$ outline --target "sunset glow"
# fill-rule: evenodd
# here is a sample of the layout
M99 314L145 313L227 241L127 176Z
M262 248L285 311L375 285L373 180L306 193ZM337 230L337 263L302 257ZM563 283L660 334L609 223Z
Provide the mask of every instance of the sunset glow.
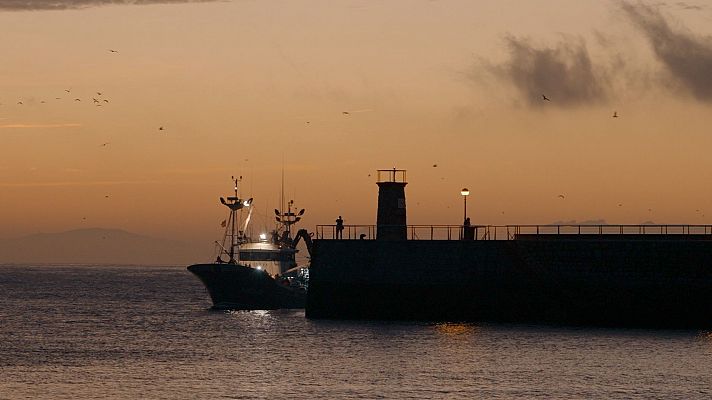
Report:
M117 228L148 235L210 245L220 233L224 210L217 200L232 191L230 176L242 175L242 197L254 197L256 230L273 229L273 209L279 207L281 174L285 175L285 198L308 210L300 225L309 229L343 215L346 225L375 223L376 169L396 167L408 171L408 222L415 224L459 224L462 219L462 188L469 188L468 211L474 225L600 220L610 223L712 223L712 161L706 152L712 147L712 32L710 3L648 3L624 1L500 1L412 1L144 2L124 5L100 1L18 2L0 0L0 52L3 56L0 77L0 238L89 227Z

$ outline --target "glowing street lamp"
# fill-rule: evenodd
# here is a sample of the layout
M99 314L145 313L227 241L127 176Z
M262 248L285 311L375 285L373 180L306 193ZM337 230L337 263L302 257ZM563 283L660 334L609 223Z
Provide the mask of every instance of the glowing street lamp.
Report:
M466 222L467 216L467 196L469 196L470 192L467 188L463 188L461 191L461 195L463 196L464 202L464 211L463 224L465 220Z

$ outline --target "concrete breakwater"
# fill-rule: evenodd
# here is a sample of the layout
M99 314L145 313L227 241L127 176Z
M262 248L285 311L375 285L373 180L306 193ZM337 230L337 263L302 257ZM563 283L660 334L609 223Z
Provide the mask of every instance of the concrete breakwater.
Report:
M445 321L493 321L685 328L712 327L712 225L528 225L474 226L467 215L466 200L469 190L463 187L464 221L460 226L435 225L425 226L407 225L405 193L406 171L394 169L378 171L378 210L376 226L318 226L312 254L306 314L309 318L378 319L407 319Z
M423 240L384 241L378 240L315 240L306 313L309 318L455 320L481 321L543 322L611 326L688 327L712 327L712 237L708 235L646 235L645 241L623 236L605 238L542 236L534 240Z

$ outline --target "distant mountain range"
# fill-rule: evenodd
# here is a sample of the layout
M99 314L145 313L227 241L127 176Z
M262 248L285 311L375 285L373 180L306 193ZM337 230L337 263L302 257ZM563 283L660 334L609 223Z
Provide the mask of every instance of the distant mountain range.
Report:
M182 242L140 235L117 229L88 228L56 233L40 233L14 239L0 239L0 263L71 263L94 264L134 264L157 265L187 265L197 262L204 262L210 254L205 254L205 250Z

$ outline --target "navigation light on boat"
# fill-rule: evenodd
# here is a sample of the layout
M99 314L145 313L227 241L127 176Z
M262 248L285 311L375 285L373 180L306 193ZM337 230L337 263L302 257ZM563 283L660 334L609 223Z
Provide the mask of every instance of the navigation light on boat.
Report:
M265 241L267 239L267 235L265 233L261 233L259 236L260 240Z
M259 266L259 265L255 268L258 270L262 270L262 266Z

